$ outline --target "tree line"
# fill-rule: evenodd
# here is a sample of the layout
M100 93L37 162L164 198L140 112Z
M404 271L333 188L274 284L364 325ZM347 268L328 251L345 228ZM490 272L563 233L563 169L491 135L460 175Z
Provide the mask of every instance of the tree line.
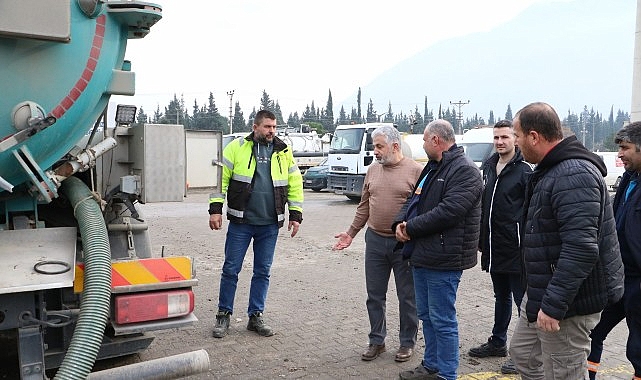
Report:
M365 112L361 112L361 88L357 94L357 106L348 112L341 106L338 116L334 118L332 94L330 89L325 107L316 106L314 100L300 113L290 113L285 121L278 101L273 100L264 89L258 107L254 107L246 119L239 102L235 102L231 126L233 132L250 132L257 112L262 109L271 110L276 116L278 125L297 128L302 124L307 124L320 134L332 133L338 125L383 122L394 123L401 132L422 133L424 125L437 118L448 120L455 127L455 131L459 134L466 130L480 126L491 125L502 119L512 120L513 116L510 103L503 115L496 116L491 109L487 119L476 114L463 120L453 107L444 109L439 105L437 113L428 107L427 95L424 99L424 105L421 111L417 105L411 113L394 112L390 100L386 113L376 114L371 97L365 108ZM141 106L138 110L136 120L138 124L146 123L163 124L182 124L186 129L203 130L219 130L225 134L230 132L229 117L223 116L219 111L211 91L206 103L200 106L195 99L189 113L183 97L179 98L175 95L162 112L159 105L150 117ZM596 151L612 151L618 149L613 140L614 135L630 117L629 113L618 109L615 114L612 106L607 118L600 112L586 106L579 114L569 110L562 120L566 134L574 134L589 149Z

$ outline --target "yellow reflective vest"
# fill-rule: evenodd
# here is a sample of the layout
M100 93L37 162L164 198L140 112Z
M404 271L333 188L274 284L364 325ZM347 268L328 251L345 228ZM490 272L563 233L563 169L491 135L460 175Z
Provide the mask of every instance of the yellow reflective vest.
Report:
M253 154L253 133L246 137L235 139L226 146L223 152L223 159L222 192L210 194L209 203L209 214L221 214L225 198L227 198L227 217L231 222L244 223L244 214L252 189L252 182L256 167L256 160ZM289 220L302 222L303 189L302 176L294 160L292 151L284 142L277 137L273 139L273 151L271 159L271 176L273 184L277 221L280 227L284 226L286 204L289 211Z

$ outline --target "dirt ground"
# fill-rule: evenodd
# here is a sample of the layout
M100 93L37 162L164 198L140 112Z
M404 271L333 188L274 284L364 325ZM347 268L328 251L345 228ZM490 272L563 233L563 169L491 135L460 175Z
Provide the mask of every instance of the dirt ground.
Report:
M326 192L305 191L304 220L298 235L292 239L284 227L280 232L265 313L266 321L277 331L273 337L264 338L246 330L248 289L251 273L251 248L241 272L230 333L223 340L211 337L217 305L218 284L223 258L225 231L211 231L208 226L208 190L191 190L183 202L146 204L141 207L149 224L154 252L171 256L186 255L194 258L199 284L196 288L196 314L200 321L190 327L155 333L156 339L147 350L132 357L98 363L97 369L154 359L201 349L207 350L211 363L209 372L193 376L189 379L221 378L240 379L334 379L343 378L366 379L395 379L399 371L413 368L420 363L423 351L423 340L420 331L415 356L407 363L397 363L393 360L398 344L398 310L393 279L389 283L387 315L387 351L371 363L360 360L360 353L367 347L369 326L365 305L366 296L363 270L364 230L355 239L350 248L339 252L331 251L335 234L345 230L351 222L356 206L345 197ZM461 351L459 379L517 379L518 377L497 374L504 358L475 359L467 355L468 349L485 341L491 332L494 302L490 277L477 266L464 272L457 299ZM621 379L631 377L631 368L624 355L627 328L621 323L608 339L602 363L604 378Z

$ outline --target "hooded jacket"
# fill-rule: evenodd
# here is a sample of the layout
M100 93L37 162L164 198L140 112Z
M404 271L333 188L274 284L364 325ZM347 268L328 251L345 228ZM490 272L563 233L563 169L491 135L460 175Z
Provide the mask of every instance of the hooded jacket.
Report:
M603 179L607 170L602 160L579 143L574 135L563 140L550 150L533 172L526 191L525 218L523 233L523 254L527 287L526 315L530 322L536 321L539 310L555 319L560 320L578 315L587 315L602 311L607 304L617 302L623 296L623 270L612 207L606 185Z
M532 171L532 166L524 161L521 151L515 147L515 154L497 177L496 168L499 158L499 154L495 153L483 164L482 168L484 187L482 202L482 212L479 248L481 252L481 268L486 271L496 273L522 274L522 262L520 254L520 226L525 195L525 189L529 176Z

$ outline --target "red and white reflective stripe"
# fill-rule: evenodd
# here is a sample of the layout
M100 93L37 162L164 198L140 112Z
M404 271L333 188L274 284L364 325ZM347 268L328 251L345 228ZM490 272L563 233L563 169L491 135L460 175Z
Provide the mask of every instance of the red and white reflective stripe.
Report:
M115 306L115 322L118 324L125 324L165 319L188 315L194 311L194 293L190 290L170 290L155 292L117 295L114 300Z
M598 372L598 370L600 363L588 361L587 362L588 371L593 372Z

